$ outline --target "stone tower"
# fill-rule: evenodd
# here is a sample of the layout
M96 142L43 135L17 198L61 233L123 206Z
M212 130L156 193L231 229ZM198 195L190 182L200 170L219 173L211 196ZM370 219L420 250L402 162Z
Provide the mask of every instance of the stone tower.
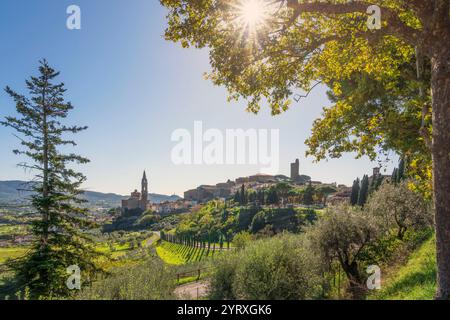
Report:
M148 183L145 170L144 169L143 177L141 183L141 208L144 210L146 210L148 201Z
M293 163L291 163L291 169L290 176L293 181L297 180L299 177L299 159L295 159L297 160Z
M381 169L380 167L375 167L377 168L373 168L373 175L374 177L380 175Z

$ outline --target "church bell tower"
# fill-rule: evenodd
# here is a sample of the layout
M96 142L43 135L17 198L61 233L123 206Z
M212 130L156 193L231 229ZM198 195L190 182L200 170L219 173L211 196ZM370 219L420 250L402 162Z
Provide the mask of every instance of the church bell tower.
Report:
M141 203L142 209L146 209L148 201L148 183L146 175L146 173L144 170L143 177L141 183Z

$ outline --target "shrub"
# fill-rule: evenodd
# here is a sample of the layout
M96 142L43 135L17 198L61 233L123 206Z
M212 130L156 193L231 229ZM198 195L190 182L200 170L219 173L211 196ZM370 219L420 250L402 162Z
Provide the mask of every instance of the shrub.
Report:
M311 255L302 237L284 234L272 238L255 241L247 245L244 249L224 256L214 263L218 267L211 278L210 299L252 299L256 300L287 299L310 299L320 296L320 265L315 256Z
M248 243L252 241L253 239L252 235L248 232L246 231L242 231L234 236L233 238L233 242L234 246L238 249L243 249L247 244Z
M104 279L93 283L92 286L82 290L77 299L86 300L159 300L174 299L173 293L175 288L175 276L172 271L167 268L162 262L157 259L151 259L138 266L116 269L111 275Z

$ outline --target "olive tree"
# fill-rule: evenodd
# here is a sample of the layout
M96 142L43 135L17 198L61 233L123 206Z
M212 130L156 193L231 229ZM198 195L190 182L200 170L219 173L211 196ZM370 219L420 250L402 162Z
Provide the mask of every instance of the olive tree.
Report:
M284 234L272 238L255 241L248 244L244 249L223 256L214 262L216 269L211 279L210 290L210 299L239 299L262 300L300 300L320 297L321 291L321 264L317 256L311 254L303 236Z
M386 229L395 229L397 234L398 239L403 240L406 230L413 229L417 230L432 225L432 212L430 203L424 199L422 195L411 190L408 186L409 181L405 181L398 184L385 183L375 192L370 197L365 209L370 214L381 218Z
M379 239L380 233L379 225L375 218L358 207L353 207L347 204L342 204L328 208L322 218L318 220L315 224L307 228L306 235L311 242L312 249L317 255L322 257L323 261L330 264L335 261L339 262L349 281L349 292L354 299L360 299L364 297L365 293L365 278L362 273L362 267L365 261L364 250L375 243Z

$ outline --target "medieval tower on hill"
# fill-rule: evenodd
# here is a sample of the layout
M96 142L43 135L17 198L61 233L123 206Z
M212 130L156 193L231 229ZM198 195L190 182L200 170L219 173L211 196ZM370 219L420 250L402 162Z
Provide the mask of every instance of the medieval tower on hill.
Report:
M289 166L291 166L290 171L290 178L294 181L295 181L300 177L299 172L299 159L295 159L297 160Z

